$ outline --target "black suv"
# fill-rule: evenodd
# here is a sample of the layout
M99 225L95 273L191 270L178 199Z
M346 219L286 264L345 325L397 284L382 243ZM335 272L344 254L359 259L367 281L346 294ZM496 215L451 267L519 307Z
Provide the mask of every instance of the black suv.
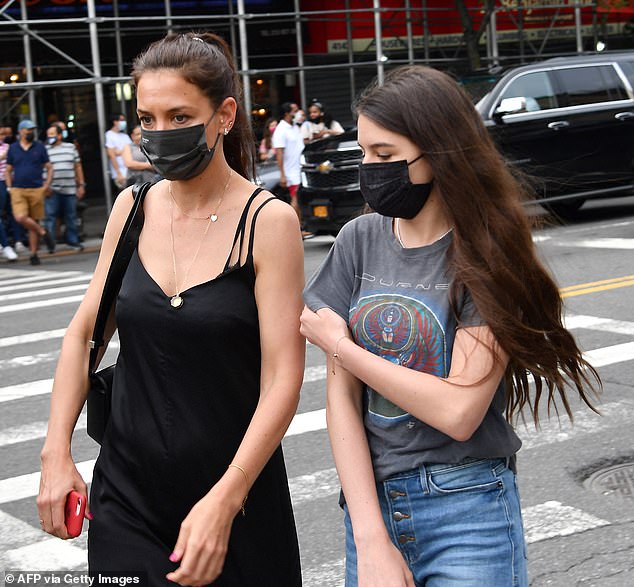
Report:
M493 139L508 162L528 174L543 205L563 218L575 212L586 199L633 194L634 187L634 52L549 59L539 63L511 69L496 81L493 88L475 105ZM357 167L362 155L356 141L356 131L307 145L305 150L302 178L299 197L306 229L317 232L334 234L364 205L358 189Z

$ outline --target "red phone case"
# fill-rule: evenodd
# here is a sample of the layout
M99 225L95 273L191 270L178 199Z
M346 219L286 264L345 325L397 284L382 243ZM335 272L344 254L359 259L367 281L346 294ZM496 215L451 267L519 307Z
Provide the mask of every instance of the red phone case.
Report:
M83 495L75 491L71 491L67 497L65 508L65 524L68 532L71 537L76 537L81 534L86 504L86 500Z

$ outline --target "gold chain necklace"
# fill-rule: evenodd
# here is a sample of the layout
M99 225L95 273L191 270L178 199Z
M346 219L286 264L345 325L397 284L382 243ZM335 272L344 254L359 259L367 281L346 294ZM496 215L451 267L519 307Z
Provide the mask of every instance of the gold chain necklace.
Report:
M206 220L210 218L212 222L216 222L218 219L217 212L219 208L227 188L232 176L233 170L230 168L229 176L224 188L222 195L216 208L216 212L203 216L194 216L189 214L182 209L176 200L173 194L172 187L172 181L169 182L168 187L168 191L171 198L173 202L177 207L182 214L189 218L194 219L204 219Z
M218 220L217 213L222 203L232 176L233 171L231 168L228 180L225 185L220 199L215 212L203 217L193 217L186 214L178 205L171 192L171 181L169 185L169 190L171 198L170 205L170 225L171 247L173 266L174 282L176 294L170 298L170 304L172 308L178 309L183 306L184 301L181 295L181 289L185 286L191 269L196 261L203 243L211 225ZM174 203L184 215L191 218L204 219L208 220L206 227L200 240L196 251L191 263L187 269L181 288L178 287L178 283L174 242L173 221L174 215L173 211Z

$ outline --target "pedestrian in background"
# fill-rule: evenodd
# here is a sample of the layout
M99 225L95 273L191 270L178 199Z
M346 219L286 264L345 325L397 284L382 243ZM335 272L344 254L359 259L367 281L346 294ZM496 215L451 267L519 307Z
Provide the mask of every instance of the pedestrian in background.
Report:
M72 249L79 251L83 250L77 230L77 201L84 198L86 184L80 157L74 144L63 141L63 129L57 122L47 128L47 150L49 159L53 169L53 180L46 196L45 204L46 218L45 222L46 228L54 242L57 231L57 219L61 218L65 227L65 236L66 244Z
M126 187L127 181L127 169L123 157L123 151L125 146L130 144L131 140L126 132L127 126L127 122L124 114L113 114L109 120L109 129L106 133L105 138L105 145L108 157L111 176L112 180L117 191L121 190Z
M122 157L127 170L126 186L130 186L147 182L151 182L157 180L157 174L145 155L140 148L140 144L142 133L140 125L137 125L130 134L131 142L123 147Z
M511 425L525 406L537 422L540 396L544 393L550 410L556 400L572 418L566 387L592 408L591 389L601 387L597 372L586 362L572 335L562 326L562 301L557 287L537 257L522 199L525 195L495 147L469 97L447 74L422 66L406 66L387 73L383 86L374 84L363 93L357 105L359 144L364 154L359 172L361 193L375 213L364 215L343 226L331 251L306 288L301 332L328 356L327 409L328 429L345 502L346 550L346 587L367 587L431 585L527 586L526 552L515 473L515 455L521 444Z
M36 125L29 119L20 122L18 126L19 140L11 145L8 152L5 180L11 199L12 210L16 220L28 233L30 256L30 263L35 266L40 264L38 253L40 237L44 240L49 253L53 253L55 245L51 234L43 227L38 222L44 218L44 203L45 195L51 184L53 172L46 149L43 144L35 139L35 133ZM45 171L45 179L42 178Z
M266 123L264 127L263 136L259 146L259 157L262 162L274 160L276 155L275 149L273 148L272 139L273 135L278 123L277 119L271 118L266 121Z
M5 227L5 212L7 211L8 191L7 193L5 178L7 157L9 148L9 144L4 142L4 126L0 130L0 248L4 257L10 262L16 261L18 256L13 248L9 243L7 232L9 225L8 220Z
M325 110L321 102L314 100L309 107L308 119L301 125L302 135L305 143L307 143L324 138L341 134L345 131L338 121L334 120Z
M246 179L254 175L255 143L241 99L240 78L226 42L214 34L172 34L153 44L134 61L133 72L144 152L164 179L150 188L143 205L144 221L138 245L128 265L105 339L118 327L120 345L112 397L112 411L94 469L89 504L89 574L144 572L149 585L280 586L301 586L299 552L281 442L297 406L304 368L305 342L299 332L303 278L303 254L299 224L293 210ZM71 434L86 398L88 347L109 264L133 201L130 187L115 200L93 280L65 336L53 386L48 433L42 452L42 473L38 508L43 530L67 539L63 513L65 496L74 488L86 496L86 486L71 457Z
M289 189L290 203L297 215L301 224L301 211L297 196L297 192L300 184L301 168L300 158L304 148L302 137L300 130L293 122L294 113L297 112L297 104L286 102L281 105L281 118L275 130L273 137L273 146L276 152L276 158L280 171L280 178L279 183L280 187ZM303 238L308 238L314 235L306 231L302 231Z

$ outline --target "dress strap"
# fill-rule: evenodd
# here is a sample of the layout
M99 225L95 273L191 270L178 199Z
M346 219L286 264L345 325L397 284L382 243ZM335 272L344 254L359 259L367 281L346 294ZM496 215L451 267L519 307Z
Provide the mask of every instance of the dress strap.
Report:
M249 246L248 250L247 259L248 260L252 259L253 247L255 228L256 220L259 213L264 206L271 201L277 199L275 196L271 196L271 197L265 200L255 211L251 222L251 226L249 240Z
M235 247L239 237L240 237L239 251L241 251L243 246L246 223L247 216L253 201L264 188L258 187L253 192L246 203L237 226L227 260L224 267L224 271L229 270L231 259L233 255Z

